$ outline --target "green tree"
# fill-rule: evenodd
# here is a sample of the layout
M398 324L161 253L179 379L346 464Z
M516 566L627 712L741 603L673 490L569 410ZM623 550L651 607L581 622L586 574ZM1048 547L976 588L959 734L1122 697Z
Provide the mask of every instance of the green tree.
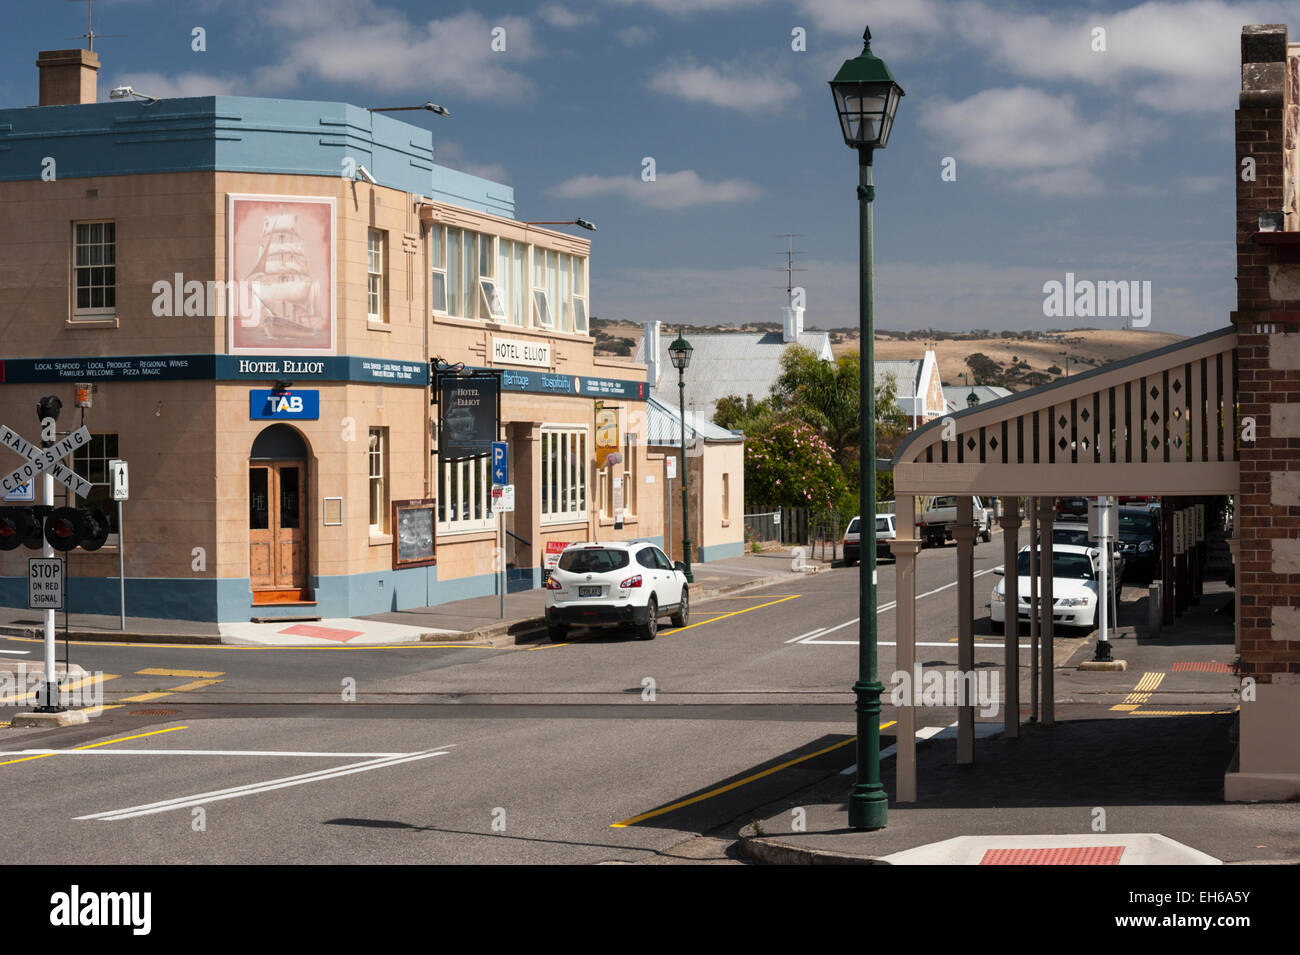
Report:
M825 511L842 505L847 488L843 472L837 464L831 448L811 425L796 419L785 419L774 424L766 433L748 438L745 451L746 468L745 481L746 500L757 504L808 507L817 511Z

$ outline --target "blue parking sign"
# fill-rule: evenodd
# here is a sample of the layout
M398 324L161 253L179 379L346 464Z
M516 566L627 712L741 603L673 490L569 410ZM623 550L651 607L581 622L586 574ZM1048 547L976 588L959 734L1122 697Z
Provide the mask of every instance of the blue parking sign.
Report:
M498 485L504 485L508 483L507 477L508 467L508 447L505 441L493 441L492 446L492 483Z

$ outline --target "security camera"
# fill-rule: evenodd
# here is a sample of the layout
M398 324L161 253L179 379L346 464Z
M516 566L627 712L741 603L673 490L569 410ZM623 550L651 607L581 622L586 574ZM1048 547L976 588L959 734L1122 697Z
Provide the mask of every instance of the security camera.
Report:
M376 184L377 182L373 175L368 171L364 165L359 165L357 169L357 174L371 185Z

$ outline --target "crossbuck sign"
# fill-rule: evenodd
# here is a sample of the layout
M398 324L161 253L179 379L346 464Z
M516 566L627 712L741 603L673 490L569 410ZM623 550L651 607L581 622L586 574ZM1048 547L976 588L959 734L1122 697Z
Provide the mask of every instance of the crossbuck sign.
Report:
M26 459L26 463L0 479L0 489L7 493L15 490L39 474L47 472L56 480L65 485L79 497L86 498L93 489L93 485L59 462L75 449L90 444L90 435L86 427L82 427L62 439L49 448L41 448L28 442L7 426L0 425L0 443Z

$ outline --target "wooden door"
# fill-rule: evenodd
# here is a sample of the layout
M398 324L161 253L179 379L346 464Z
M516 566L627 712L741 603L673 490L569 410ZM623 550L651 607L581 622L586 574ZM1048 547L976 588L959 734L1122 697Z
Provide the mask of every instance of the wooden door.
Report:
M303 461L252 463L249 469L249 524L251 585L253 590L303 590L306 586L306 467Z

